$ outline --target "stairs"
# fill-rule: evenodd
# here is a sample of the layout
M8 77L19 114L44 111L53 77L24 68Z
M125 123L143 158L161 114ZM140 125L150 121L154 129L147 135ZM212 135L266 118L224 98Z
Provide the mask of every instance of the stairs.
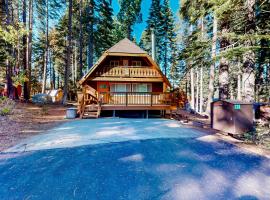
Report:
M90 104L92 105L88 105L84 106L83 112L82 112L80 117L83 119L88 118L99 118L100 114L101 108L99 104Z
M78 96L79 109L80 117L81 119L86 118L97 118L100 116L101 110L101 106L98 100L98 98L97 91L93 88L87 85L86 84L83 88L83 92L82 95Z

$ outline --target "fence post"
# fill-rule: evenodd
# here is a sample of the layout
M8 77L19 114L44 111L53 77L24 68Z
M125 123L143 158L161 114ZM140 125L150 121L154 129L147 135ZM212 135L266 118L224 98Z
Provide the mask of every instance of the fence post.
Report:
M126 91L126 106L128 106L128 93Z
M151 92L151 102L150 103L152 107L153 104L153 94Z

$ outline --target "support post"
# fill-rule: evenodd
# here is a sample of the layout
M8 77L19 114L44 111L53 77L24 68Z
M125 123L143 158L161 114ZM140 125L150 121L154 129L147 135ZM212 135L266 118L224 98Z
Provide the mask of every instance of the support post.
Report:
M126 106L128 106L128 93L126 91Z
M146 119L150 118L149 117L149 114L147 109L146 111Z
M116 115L116 111L114 110L113 110L113 115L114 119Z

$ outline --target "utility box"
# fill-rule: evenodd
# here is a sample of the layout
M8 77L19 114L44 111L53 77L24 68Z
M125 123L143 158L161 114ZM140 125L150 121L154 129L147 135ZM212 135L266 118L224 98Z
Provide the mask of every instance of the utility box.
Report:
M251 131L254 129L253 123L254 115L253 108L253 104L244 102L227 100L219 100L211 103L211 127L214 129L218 130L232 134L239 134Z

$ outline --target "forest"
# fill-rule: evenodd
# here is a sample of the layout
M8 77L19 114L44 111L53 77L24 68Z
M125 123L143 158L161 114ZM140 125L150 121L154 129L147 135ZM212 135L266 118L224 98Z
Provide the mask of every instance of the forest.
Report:
M67 102L68 97L79 89L77 82L93 65L105 50L124 38L128 38L136 43L151 55L151 33L154 32L156 39L156 61L175 89L179 88L186 93L192 109L199 113L209 113L211 102L215 99L227 99L251 102L269 102L270 85L270 0L180 0L177 13L173 12L169 0L149 0L150 4L149 14L146 20L142 17L146 11L142 6L142 0L118 0L119 12L115 15L112 4L112 0L7 0L1 0L0 15L1 19L0 36L0 88L6 83L7 87L7 96L14 99L14 86L22 85L22 95L24 101L28 101L33 94L42 93L49 89L62 88L64 92L63 105ZM134 30L135 25L145 22L146 26L139 40L135 37Z

